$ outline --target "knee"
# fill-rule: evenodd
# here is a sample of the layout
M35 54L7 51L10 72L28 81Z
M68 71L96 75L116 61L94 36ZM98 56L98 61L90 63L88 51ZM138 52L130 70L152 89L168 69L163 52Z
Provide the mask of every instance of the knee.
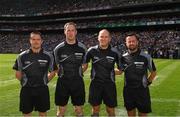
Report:
M57 111L57 117L63 117L65 115L66 107L59 107Z
M83 116L83 110L81 106L75 106L75 111L74 109L76 116Z
M39 112L39 117L46 117L47 115L47 113L45 112Z
M106 110L108 114L108 116L115 116L115 109L114 108L106 107Z
M92 109L93 113L94 114L99 114L100 110L100 106L93 106L93 111Z

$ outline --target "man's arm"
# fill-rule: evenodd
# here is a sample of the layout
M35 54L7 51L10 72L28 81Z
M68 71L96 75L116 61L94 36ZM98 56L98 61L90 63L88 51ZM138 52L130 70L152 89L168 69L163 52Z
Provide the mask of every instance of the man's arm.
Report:
M49 67L48 80L49 81L50 81L55 77L56 73L58 73L59 68L58 64L59 65L58 61L59 59L57 55L57 50L54 50L52 55L51 53L50 56L51 62L50 60L51 63Z
M148 79L148 83L151 84L154 79L156 75L156 68L152 58L150 57L149 61L148 68L150 72Z
M123 72L122 68L123 70L122 65L122 61L121 63L122 59L121 61L122 57L121 56L123 55L120 55L117 49L118 48L114 49L117 50L115 52L117 53L116 58L116 60L117 68L114 69L115 73L115 75L121 75Z
M20 55L16 60L14 65L13 66L13 70L15 70L15 76L17 80L21 81L22 77L22 73L23 75L22 71L23 67L22 69L22 64L20 60ZM18 63L18 61L19 61L19 62Z
M56 71L49 72L48 75L48 81L52 80L53 78L53 76L54 78L58 70L54 70Z
M154 79L156 75L156 71L152 71L151 73L150 71L150 74L148 78L148 80L151 84Z
M115 71L115 75L120 75L124 72L116 68L114 69Z
M83 74L87 69L88 67L88 63L86 63L82 65Z
M55 76L57 72L58 74L59 68L55 63L54 61L51 67L50 65L50 67L51 69L48 74L48 81L51 81Z
M22 77L22 72L20 71L16 71L15 75L16 79L18 79L20 81Z

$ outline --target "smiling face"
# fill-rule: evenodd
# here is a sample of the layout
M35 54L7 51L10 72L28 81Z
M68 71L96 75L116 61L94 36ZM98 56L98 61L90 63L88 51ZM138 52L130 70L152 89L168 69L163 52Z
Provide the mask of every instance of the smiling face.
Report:
M98 37L99 45L103 50L103 48L106 49L109 45L111 40L110 33L105 29L104 29L100 31Z
M139 42L136 36L132 35L133 36L127 36L126 39L126 45L128 49L130 52L134 52L138 50L138 46Z

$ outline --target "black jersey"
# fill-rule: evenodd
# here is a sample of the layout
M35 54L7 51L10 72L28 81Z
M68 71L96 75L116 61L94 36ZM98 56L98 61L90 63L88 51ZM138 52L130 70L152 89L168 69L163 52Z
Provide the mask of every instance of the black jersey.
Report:
M84 56L86 51L86 47L81 43L77 41L76 42L75 44L68 44L67 42L63 42L58 45L54 50L54 54L56 63L59 67L59 71L58 73L59 77L64 77L68 79L76 78L78 77L82 78L82 65Z
M91 62L89 61L92 60L92 64L91 75L92 80L101 81L101 82L108 81L114 82L115 80L115 76L114 67L116 62L119 67L119 59L117 51L115 48L111 48L110 46L106 49L101 49L98 45L90 48L89 48L86 54L84 62L85 63Z
M49 53L45 51L42 48L41 51L38 53L32 53L34 52L30 49L28 49L20 54L16 60L15 65L14 63L13 69L18 70L16 71L21 71L22 73L21 85L24 87L34 87L43 86L47 85L48 81L48 71L53 71L57 69L53 56Z
M148 71L149 69L150 73L152 71L156 71L156 68L152 59L150 55L147 54L140 50L139 50L136 52L131 54L128 52L124 54L123 55L121 59L121 62L124 67L125 77L125 87L133 88L146 87L147 87Z

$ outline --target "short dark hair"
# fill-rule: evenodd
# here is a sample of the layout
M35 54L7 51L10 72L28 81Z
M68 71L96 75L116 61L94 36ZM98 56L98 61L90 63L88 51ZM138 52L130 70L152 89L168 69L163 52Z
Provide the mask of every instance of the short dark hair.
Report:
M76 23L72 22L67 22L64 26L64 30L66 30L66 27L69 25L73 25L75 28L76 30L77 26Z
M36 34L36 35L40 35L41 37L41 33L38 31L34 31L30 33L30 37L31 39L31 35Z
M37 34L41 36L41 33L38 31L34 31L29 34Z
M127 33L125 37L125 42L126 40L126 38L129 36L135 36L138 41L139 41L139 37L136 33L132 32L131 33Z

